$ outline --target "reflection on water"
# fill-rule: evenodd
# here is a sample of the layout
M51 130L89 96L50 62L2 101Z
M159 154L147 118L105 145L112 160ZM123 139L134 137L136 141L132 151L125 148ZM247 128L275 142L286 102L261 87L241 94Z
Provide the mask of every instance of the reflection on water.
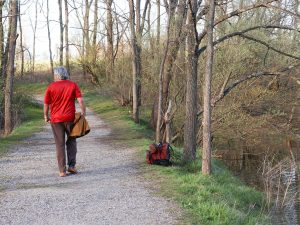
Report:
M215 154L215 156L222 159L227 166L237 175L248 184L257 188L265 193L268 203L273 206L270 210L272 220L272 224L281 225L300 225L300 213L299 180L299 172L300 160L295 160L293 154L283 157L269 156L266 154L249 154L235 151L230 152L221 151Z

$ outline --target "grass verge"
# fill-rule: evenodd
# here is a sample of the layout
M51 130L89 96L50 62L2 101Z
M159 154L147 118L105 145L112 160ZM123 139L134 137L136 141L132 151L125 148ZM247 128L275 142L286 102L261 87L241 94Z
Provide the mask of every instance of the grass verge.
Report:
M146 179L152 180L156 190L158 185L160 191L159 194L175 200L183 210L183 217L180 223L185 224L239 225L270 224L270 219L267 215L264 209L264 199L263 194L245 185L231 174L228 170L224 168L220 162L213 161L213 175L209 176L203 176L200 171L201 166L199 156L196 164L180 166L180 158L183 150L175 149L174 166L170 167L149 166L145 165L142 167L144 171ZM145 151L152 140L153 134L144 121L139 126L133 122L130 115L129 109L118 107L110 98L101 96L95 92L87 92L85 98L87 105L103 118L107 122L111 125L114 135L114 140L135 148L140 149L139 156L141 162L145 156Z
M29 137L34 133L40 131L44 122L42 114L43 116L42 106L35 103L28 102L25 106L22 117L22 122L19 126L15 128L11 134L5 137L0 137L0 156L6 153L11 146L17 143L25 138Z

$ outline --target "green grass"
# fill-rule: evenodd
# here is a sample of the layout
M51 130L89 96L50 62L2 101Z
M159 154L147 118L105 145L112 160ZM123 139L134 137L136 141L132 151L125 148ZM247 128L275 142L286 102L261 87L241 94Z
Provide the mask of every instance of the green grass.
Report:
M176 163L171 167L150 166L143 164L142 168L145 174L145 178L150 181L152 180L154 185L159 187L159 194L172 199L183 209L183 213L182 224L186 224L239 225L270 224L270 219L264 209L264 198L263 194L244 184L236 178L218 161L213 161L213 174L210 176L205 176L201 174L201 170L200 157L198 156L197 163L181 166L180 161L182 150L175 148L173 161ZM138 125L133 122L128 108L118 107L110 98L101 96L95 92L89 92L84 96L88 106L101 116L105 121L109 123L113 130L114 140L126 145L140 149L138 156L138 161L144 161L145 152L149 144L153 142L153 132L147 127L146 123Z
M18 92L25 93L28 95L31 94L31 95L36 94L43 94L45 91L48 85L48 83L47 82L41 83L32 83L25 81L23 81L17 80L15 86Z
M94 92L88 92L84 94L84 99L88 106L93 109L93 111L100 115L104 120L108 121L113 130L115 141L118 141L119 143L126 142L129 146L139 147L147 145L151 142L152 134L145 121L141 121L141 124L135 124L131 118L130 109L123 107L118 107L113 101Z
M23 113L23 120L20 126L16 127L11 134L5 137L0 137L0 156L7 152L9 147L21 141L25 138L29 137L34 133L41 130L42 124L44 123L42 114L43 116L42 106L34 103L27 103L25 107Z

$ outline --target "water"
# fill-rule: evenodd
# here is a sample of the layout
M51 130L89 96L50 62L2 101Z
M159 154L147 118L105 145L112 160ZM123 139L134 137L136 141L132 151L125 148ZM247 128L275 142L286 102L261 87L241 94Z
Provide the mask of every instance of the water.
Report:
M254 154L246 153L242 151L231 151L229 152L221 151L216 153L217 157L222 159L229 168L232 171L249 185L253 186L259 190L265 192L268 202L272 202L272 206L270 209L270 214L272 218L272 224L277 225L300 225L300 198L299 194L300 190L299 186L300 182L299 168L300 168L300 157L295 157L294 154L284 154L279 156L274 154L266 153Z

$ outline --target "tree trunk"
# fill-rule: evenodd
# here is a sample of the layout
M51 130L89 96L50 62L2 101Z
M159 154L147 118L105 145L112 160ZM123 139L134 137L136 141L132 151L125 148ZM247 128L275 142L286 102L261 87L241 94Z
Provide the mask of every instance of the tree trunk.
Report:
M9 40L8 59L7 72L5 90L5 110L4 131L4 135L7 135L11 133L13 128L12 113L12 105L13 89L14 71L15 51L16 47L17 31L18 9L18 2L20 1L10 1L10 14L11 16L9 20L9 25L10 33Z
M5 84L4 86L5 80L3 71L4 53L4 38L3 23L2 19L3 13L3 6L5 2L6 1L2 0L0 2L0 91L3 92L4 90ZM3 95L0 99L0 130L2 129L4 120L3 113L4 115L4 97Z
M0 63L0 78L2 77L4 80L4 76L2 71L4 54L4 38L3 21L2 19L3 15L3 6L5 2L5 0L1 0L0 3L0 58L1 56ZM1 92L2 90L2 82L1 84Z
M34 26L32 27L33 29L33 45L32 60L32 72L34 75L35 71L35 58L36 52L35 54L36 48L36 36L37 26L37 22L38 6L38 0L36 0L35 7L35 17Z
M112 7L112 0L106 0L107 14L107 45L108 43L107 49L108 61L107 76L107 80L112 80L112 79L114 72L114 54L113 35L113 26Z
M156 47L159 51L160 47L159 49L160 41L160 29L161 25L160 14L161 13L160 10L160 0L156 0L157 8L157 19L156 30L157 28L156 35Z
M65 36L65 56L66 68L69 74L70 74L70 68L69 55L70 57L69 52L69 34L68 30L69 26L69 17L68 4L68 0L66 0L64 1L65 5L65 28L64 32Z
M92 43L93 49L93 64L97 63L96 62L97 56L97 36L98 20L98 0L93 0L95 1L94 4L94 20L93 37Z
M63 64L63 35L64 29L63 25L62 10L62 0L58 0L59 12L59 17L60 33L60 39L59 56L59 61L61 67Z
M198 61L198 57L196 53L197 43L195 37L194 22L195 18L194 16L197 12L197 0L192 0L188 12L188 23L187 46L188 54L187 59L188 63L187 70L186 96L186 110L184 132L184 144L183 159L184 163L194 161L196 158L196 138L197 116L197 89Z
M160 66L159 79L159 83L158 100L157 113L156 130L156 134L155 138L157 144L158 143L162 141L161 138L162 138L161 131L162 114L162 110L163 90L163 73L166 60L169 46L170 40L169 42L170 36L170 23L171 19L172 18L168 17L167 34L167 38L165 48L164 56ZM170 136L170 129L169 130L165 129L167 130L167 134L168 140L164 140L168 142L169 144ZM168 128L170 128L170 122L168 120L167 126L168 124ZM171 102L169 105L171 111ZM169 120L169 116L165 119ZM169 9L169 16L170 14L170 7ZM170 114L169 112L168 116Z
M20 4L18 4L18 11L19 13L18 18L19 22L20 38L20 48L21 54L20 52L21 56L21 63L20 76L23 77L24 73L24 55L23 40L23 32L21 20L21 15Z
M132 56L133 57L132 64L133 75L132 77L133 87L132 91L133 99L133 110L132 115L135 123L139 123L140 121L140 115L141 91L141 65L140 48L137 42L138 41L137 39L135 27L135 21L136 21L135 17L135 13L139 14L139 6L140 0L137 0L136 12L135 12L133 0L129 0L130 14L130 22L131 34ZM141 23L137 22L136 26L137 28L140 24Z
M50 31L49 18L49 0L47 0L47 10L46 19L47 23L48 39L49 53L49 57L51 69L52 76L54 76L53 65L53 59L52 55L51 42L51 35Z
M185 37L182 34L183 23L184 25L186 18L187 5L186 0L178 0L172 0L169 4L168 16L170 19L170 40L172 40L169 45L164 67L163 76L163 83L162 106L162 113L166 112L169 96L169 92L170 92L169 88L172 77L173 70L172 72L173 65L176 59L180 44ZM155 125L156 128L157 120L157 113L152 112L151 124ZM154 103L155 106L158 103ZM160 132L164 134L164 131Z
M84 39L85 47L84 45L86 59L87 58L89 57L90 44L89 33L89 21L90 5L89 0L85 0L85 7L84 24Z
M187 7L186 0L180 0L178 6L177 5L177 1L178 0L174 0L170 2L169 7L171 8L169 17L171 18L171 22L172 22L170 30L170 37L173 41L170 44L168 54L166 60L166 65L164 69L163 78L163 99L162 104L164 113L166 111L169 97L169 90L170 84L172 77L172 72L173 65L176 59L179 48L183 38L182 33L182 29L186 19L186 15ZM175 13L176 5L177 7L176 14L175 16Z
M299 0L295 0L295 4L294 9L295 12L298 16L300 13L300 2ZM293 20L294 24L294 27L297 28L299 24L299 17L295 17L293 18L294 22ZM298 36L299 38L299 33L295 32L294 37L294 41L297 41ZM298 40L298 46L300 45Z
M211 84L212 80L213 58L214 54L213 45L213 29L214 25L215 5L215 0L208 0L210 7L207 17L206 21L207 37L206 61L203 94L204 101L203 110L204 110L203 115L203 136L202 169L202 174L211 174Z

